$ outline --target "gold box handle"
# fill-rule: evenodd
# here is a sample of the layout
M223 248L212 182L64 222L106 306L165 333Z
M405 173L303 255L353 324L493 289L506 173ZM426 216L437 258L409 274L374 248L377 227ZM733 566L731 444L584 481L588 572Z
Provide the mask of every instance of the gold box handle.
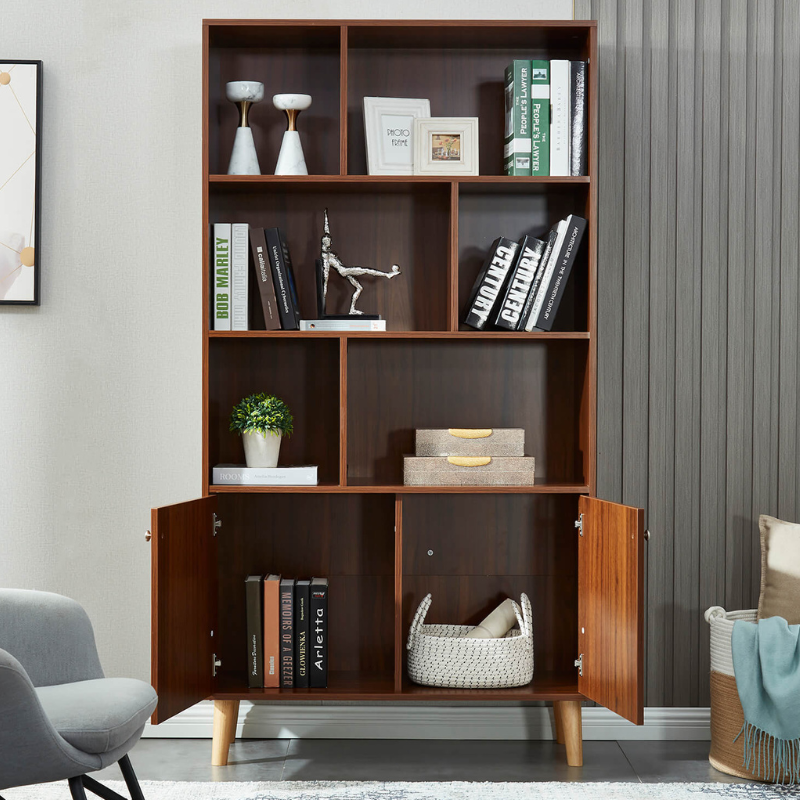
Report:
M475 439L486 438L492 435L494 429L453 429L449 429L449 434L455 437L463 439Z
M447 459L449 463L457 466L468 467L474 467L489 465L493 459L488 456L449 456Z

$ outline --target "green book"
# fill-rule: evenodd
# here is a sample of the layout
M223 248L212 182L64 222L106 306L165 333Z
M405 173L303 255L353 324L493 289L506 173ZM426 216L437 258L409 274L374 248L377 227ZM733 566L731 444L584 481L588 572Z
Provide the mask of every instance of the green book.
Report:
M550 176L550 63L545 60L533 60L531 64L531 89L530 129L531 143L530 147L531 159L531 169L528 174L536 176Z
M505 107L504 170L506 175L531 175L531 131L530 122L531 100L531 62L527 60L514 60L505 71Z

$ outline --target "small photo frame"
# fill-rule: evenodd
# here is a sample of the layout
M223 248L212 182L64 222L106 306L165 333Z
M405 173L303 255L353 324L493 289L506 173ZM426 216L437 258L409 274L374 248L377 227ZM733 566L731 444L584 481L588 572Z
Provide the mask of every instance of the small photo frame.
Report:
M414 175L479 175L478 126L478 117L458 118L436 117L438 118L414 119Z
M430 103L429 99L364 97L364 113L366 148L368 175L414 175L413 160L414 150L413 141L414 119L430 117Z
M0 60L0 305L38 305L40 301L40 226L42 79L42 61Z

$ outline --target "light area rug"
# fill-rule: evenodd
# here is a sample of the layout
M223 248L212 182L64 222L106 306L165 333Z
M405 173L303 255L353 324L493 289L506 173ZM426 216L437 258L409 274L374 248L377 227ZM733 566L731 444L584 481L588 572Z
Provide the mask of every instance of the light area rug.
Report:
M538 783L384 782L161 782L141 781L146 800L560 800L782 800L800 797L800 788L753 784L684 783L643 784L639 783L586 783L544 782ZM71 800L66 783L52 784L4 790L1 796L7 800ZM110 781L105 784L125 797L129 797L122 782Z

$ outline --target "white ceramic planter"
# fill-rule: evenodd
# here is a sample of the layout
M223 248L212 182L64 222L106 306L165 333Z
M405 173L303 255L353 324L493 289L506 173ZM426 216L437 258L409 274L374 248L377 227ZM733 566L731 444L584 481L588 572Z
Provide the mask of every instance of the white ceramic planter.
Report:
M258 432L247 432L242 435L245 453L246 466L251 468L256 467L272 468L277 467L282 435L269 433L265 436Z

